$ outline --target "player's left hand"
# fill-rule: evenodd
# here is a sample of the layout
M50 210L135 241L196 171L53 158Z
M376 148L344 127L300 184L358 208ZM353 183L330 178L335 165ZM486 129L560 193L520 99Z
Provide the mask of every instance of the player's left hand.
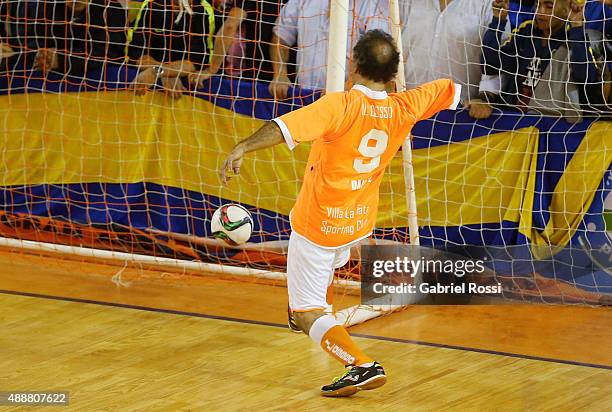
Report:
M235 175L240 175L240 168L243 161L244 151L240 145L236 145L225 160L222 167L220 175L223 185L227 185L231 177L229 174L231 171Z

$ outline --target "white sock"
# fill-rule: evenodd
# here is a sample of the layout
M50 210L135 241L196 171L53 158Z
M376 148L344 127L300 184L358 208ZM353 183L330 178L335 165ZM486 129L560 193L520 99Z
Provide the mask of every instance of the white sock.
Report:
M335 317L331 315L324 315L315 320L312 325L309 332L310 337L316 344L320 345L323 337L328 330L335 326L339 324Z

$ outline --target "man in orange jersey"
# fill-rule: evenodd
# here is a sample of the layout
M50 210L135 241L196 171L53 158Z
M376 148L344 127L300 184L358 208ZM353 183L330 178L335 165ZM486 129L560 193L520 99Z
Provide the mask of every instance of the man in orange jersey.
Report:
M353 74L354 87L348 91L327 94L313 104L274 119L235 147L225 161L221 173L222 183L227 184L230 172L239 174L244 154L285 142L290 149L303 141L313 141L302 188L290 216L292 231L289 242L287 265L287 279L290 313L296 325L332 356L348 367L344 376L321 388L324 396L350 396L358 391L377 388L387 382L383 367L360 350L346 330L335 318L324 311L327 306L326 293L335 269L344 266L349 258L350 245L370 235L375 225L380 185L384 171L417 121L428 118L445 109L455 109L459 101L460 87L449 80L438 80L406 92L386 94L386 85L395 78L398 68L399 54L392 38L381 30L367 31L352 50L356 68Z

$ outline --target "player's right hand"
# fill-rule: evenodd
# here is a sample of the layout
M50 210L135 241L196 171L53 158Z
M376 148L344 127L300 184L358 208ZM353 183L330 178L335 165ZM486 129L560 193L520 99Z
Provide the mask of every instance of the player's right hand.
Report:
M227 185L232 176L230 176L230 172L236 175L240 175L240 168L243 161L244 151L239 143L230 153L225 160L221 169L220 175L223 185Z
M493 0L492 7L493 15L503 21L507 20L509 4L509 0Z
M276 99L286 99L288 94L289 80L287 76L281 76L275 76L269 86L269 93Z

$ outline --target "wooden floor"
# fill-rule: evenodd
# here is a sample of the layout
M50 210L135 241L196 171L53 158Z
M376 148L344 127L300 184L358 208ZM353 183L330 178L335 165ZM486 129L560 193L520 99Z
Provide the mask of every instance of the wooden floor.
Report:
M110 280L121 268L93 263L79 263L2 251L0 260L0 320L0 390L70 390L70 410L165 411L338 410L419 411L605 411L612 405L612 311L601 308L531 305L418 307L355 327L351 331L369 337L356 339L363 349L384 364L389 374L388 384L378 390L360 393L349 399L321 398L317 389L343 370L302 335L292 334L283 327L286 292L282 287L186 277L127 268L122 273L122 287ZM88 303L84 300L129 306Z

